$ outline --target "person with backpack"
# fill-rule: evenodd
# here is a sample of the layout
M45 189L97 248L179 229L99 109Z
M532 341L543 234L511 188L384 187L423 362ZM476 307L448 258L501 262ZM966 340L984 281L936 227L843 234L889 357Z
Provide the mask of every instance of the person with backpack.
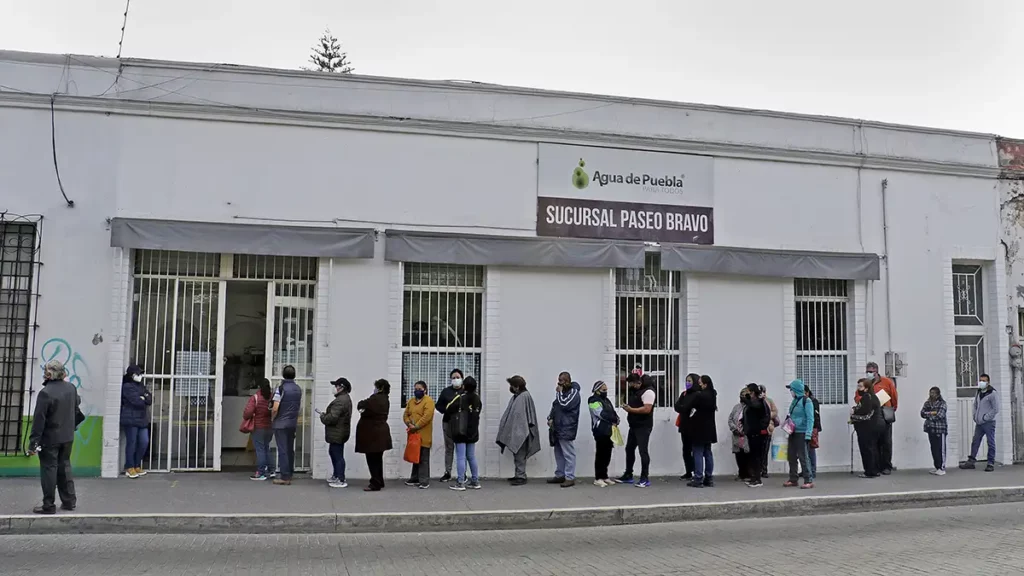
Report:
M445 415L450 416L452 438L455 444L456 478L449 488L456 491L465 491L469 489L481 489L479 478L477 460L475 454L475 447L479 440L479 424L482 404L477 391L478 384L473 376L467 376L462 385L462 392L445 408ZM467 478L467 463L471 475Z
M817 461L816 452L820 444L819 437L821 431L820 402L814 395L810 387L811 386L807 386L805 392L806 398L813 404L814 416L814 426L811 440L807 443L808 458L810 469L810 478L812 483L816 479L817 467Z
M783 427L788 434L788 449L789 479L784 483L784 487L794 487L799 486L803 489L810 489L814 487L809 464L807 446L813 437L814 427L814 404L807 399L805 392L805 386L802 380L796 378L787 387L791 392L793 398L789 410L789 415ZM804 479L804 483L798 483L801 473Z
M945 463L946 437L948 432L947 415L947 405L941 394L941 390L937 387L932 387L929 392L929 398L924 404L920 413L924 421L924 431L928 436L933 462L933 469L930 474L941 476L945 474Z

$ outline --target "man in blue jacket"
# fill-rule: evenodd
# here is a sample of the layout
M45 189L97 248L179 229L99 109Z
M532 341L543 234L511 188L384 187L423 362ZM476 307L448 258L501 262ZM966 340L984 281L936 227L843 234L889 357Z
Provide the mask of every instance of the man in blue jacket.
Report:
M581 401L579 384L572 381L570 374L566 372L561 372L558 377L556 393L548 419L556 461L556 468L555 477L547 481L551 484L560 484L562 488L567 488L575 485L575 475L576 451L574 443L577 433Z
M813 403L805 397L805 385L801 379L795 379L787 386L793 397L790 407L789 416L793 424L793 431L789 434L788 447L789 479L783 486L790 487L799 486L803 489L810 489L814 487L811 476L807 448L813 435L815 419ZM799 485L798 480L802 473L805 482ZM798 460L800 466L798 470Z
M302 400L302 389L295 383L296 371L292 365L286 365L282 371L282 382L272 399L272 426L278 453L278 465L279 477L272 482L276 485L291 485L295 464L295 441Z

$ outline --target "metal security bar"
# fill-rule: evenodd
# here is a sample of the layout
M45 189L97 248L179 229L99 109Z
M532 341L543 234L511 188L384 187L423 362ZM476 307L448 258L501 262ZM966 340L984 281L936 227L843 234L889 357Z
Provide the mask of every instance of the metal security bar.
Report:
M0 454L7 456L21 453L23 449L24 415L26 392L29 339L31 322L30 315L34 289L37 282L38 257L40 245L37 223L26 218L0 214Z
M984 326L982 289L982 266L970 265L954 265L952 268L954 295L953 305L955 326Z
M422 380L427 384L428 394L435 399L448 384L450 371L458 367L467 376L471 375L479 381L479 393L483 393L481 373L484 278L484 267L474 266L403 263L404 285L402 351L402 406L411 395L414 384Z
M144 276L185 277L196 277L215 278L220 275L221 255L212 253L199 253L172 251L148 250L135 250L133 274L136 278Z
M281 381L284 366L291 365L296 369L295 383L302 388L302 398L295 449L296 458L295 469L301 471L310 469L312 461L312 438L314 370L314 324L316 308L316 282L272 282L273 303L268 309L268 317L273 319L273 328L267 332L267 349L272 351L271 381L275 384ZM312 272L314 279L316 272L315 268Z
M849 402L848 385L849 376L848 321L849 283L842 280L796 279L794 283L796 322L796 376L807 384L821 404L845 404Z
M232 279L243 280L276 280L299 281L316 281L319 263L316 257L296 257L238 254L232 256Z
M662 270L660 253L647 252L643 269L619 269L615 270L616 346L616 397L620 406L627 402L626 376L638 366L656 382L656 407L672 407L679 393L680 371L680 341L679 312L681 276L679 272Z

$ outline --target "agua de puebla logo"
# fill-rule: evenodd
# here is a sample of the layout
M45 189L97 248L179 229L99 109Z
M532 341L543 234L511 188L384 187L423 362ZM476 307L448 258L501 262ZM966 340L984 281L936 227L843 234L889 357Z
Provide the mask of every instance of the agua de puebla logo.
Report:
M683 193L685 175L653 176L645 173L639 174L630 173L626 175L595 171L592 176L585 170L586 166L585 160L581 158L578 164L574 169L571 177L572 185L579 190L586 189L592 180L603 187L609 184L621 184L641 186L645 191L679 194Z

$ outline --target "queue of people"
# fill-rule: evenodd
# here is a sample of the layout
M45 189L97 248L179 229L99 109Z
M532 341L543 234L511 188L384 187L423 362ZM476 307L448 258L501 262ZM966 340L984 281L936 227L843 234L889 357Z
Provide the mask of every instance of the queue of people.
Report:
M786 386L792 398L781 422L778 406L762 384L746 384L727 418L738 479L755 488L763 485L773 453L773 438L780 427L786 446L789 475L784 487L814 488L821 423L820 403L801 379ZM454 368L449 383L434 401L425 382L417 382L401 416L413 448L405 454L412 467L406 485L429 489L434 417L440 413L445 449L444 472L439 479L457 491L481 488L476 455L482 404L475 379ZM604 381L595 382L586 403L595 444L594 484L600 488L625 483L641 488L650 486L650 447L657 391L653 380L639 367L626 376L627 392L624 404L616 410ZM284 366L282 383L274 390L264 378L244 408L242 431L251 434L257 468L251 480L273 480L274 485L290 485L294 469L294 443L303 396L292 366ZM685 482L696 489L715 486L713 445L717 443L718 394L711 376L690 373L674 406L681 443ZM849 420L856 433L864 470L860 477L872 478L892 473L892 428L898 406L898 393L893 381L879 374L877 364L870 362L857 385ZM541 429L535 404L522 375L507 378L511 398L499 422L495 440L501 451L510 450L515 467L510 486L527 484L527 461L541 450ZM581 386L565 371L557 376L555 396L546 419L549 443L556 459L555 475L546 482L566 488L576 485L576 440L582 403ZM364 454L371 477L365 491L381 491L385 486L382 455L393 448L390 424L390 383L380 378L370 396L356 404L355 452ZM125 435L125 475L133 479L146 474L141 461L148 448L149 412L153 394L143 385L143 368L131 364L122 381L121 426ZM332 382L335 397L320 415L332 465L329 487L347 488L345 448L350 438L353 413L350 381L340 378ZM982 439L988 443L986 472L995 470L995 431L1000 402L987 374L980 377L973 412L975 431L969 457L958 467L973 470ZM946 472L947 406L939 388L932 387L920 413L929 442L933 465L931 473L942 477ZM625 444L625 471L616 478L608 473L614 446ZM618 432L621 409L629 425L625 441ZM271 461L271 439L277 444L278 462ZM634 475L639 452L639 476ZM43 504L48 510L52 495ZM55 475L48 467L45 476Z

